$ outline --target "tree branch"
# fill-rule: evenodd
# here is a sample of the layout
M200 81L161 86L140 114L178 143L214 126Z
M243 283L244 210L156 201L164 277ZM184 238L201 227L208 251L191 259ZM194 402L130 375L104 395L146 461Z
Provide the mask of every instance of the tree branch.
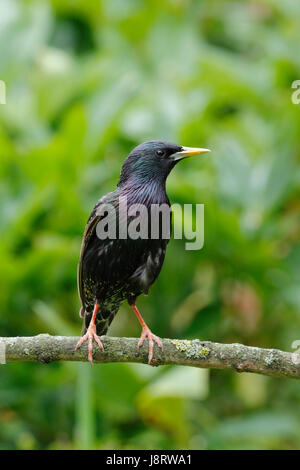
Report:
M300 379L300 354L285 352L274 349L266 349L238 344L223 344L206 341L194 340L179 340L163 339L163 352L156 345L154 354L156 366L170 364L191 366L203 368L232 369L238 372L252 372L270 376ZM41 334L33 337L0 337L0 363L16 361L36 361L42 363L49 363L55 361L87 361L87 343L83 344L79 351L73 351L79 338L75 337L51 336L47 334ZM124 362L147 363L148 347L147 340L139 350L137 346L138 340L134 338L120 338L104 336L103 341L105 352L103 352L94 344L94 363Z

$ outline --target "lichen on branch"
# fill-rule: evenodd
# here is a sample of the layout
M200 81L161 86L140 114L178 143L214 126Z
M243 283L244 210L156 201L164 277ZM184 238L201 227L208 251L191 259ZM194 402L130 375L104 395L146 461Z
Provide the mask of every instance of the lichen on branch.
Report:
M163 339L163 351L156 347L155 348L153 365L183 365L203 368L222 369L230 369L240 372L252 372L270 376L300 379L300 354L287 352L274 349L267 349L242 345L237 343L231 344L224 344L207 341L193 340ZM0 363L30 361L46 364L56 361L87 361L88 356L86 343L77 351L73 350L79 338L75 337L51 336L46 333L31 337L0 337ZM139 340L135 338L121 338L104 336L100 338L104 343L105 352L101 351L95 343L94 348L94 363L124 362L147 363L148 357L148 347L147 342L139 349L137 345Z

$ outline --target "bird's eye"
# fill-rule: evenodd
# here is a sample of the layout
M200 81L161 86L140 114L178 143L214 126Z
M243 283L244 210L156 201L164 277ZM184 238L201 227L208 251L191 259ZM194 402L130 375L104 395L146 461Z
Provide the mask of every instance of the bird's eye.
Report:
M163 156L165 152L162 150L157 150L156 153L156 155L161 156Z

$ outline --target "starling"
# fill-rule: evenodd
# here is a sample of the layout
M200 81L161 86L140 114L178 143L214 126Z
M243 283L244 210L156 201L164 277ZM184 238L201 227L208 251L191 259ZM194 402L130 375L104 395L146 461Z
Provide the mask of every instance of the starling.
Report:
M139 348L147 337L149 342L148 363L151 364L153 357L154 342L162 349L162 343L159 337L153 334L143 319L136 306L136 301L139 295L146 294L158 276L164 261L167 243L169 242L171 230L171 215L170 204L166 191L166 178L174 166L183 158L208 152L208 149L183 147L163 141L148 141L134 148L123 164L118 184L114 191L103 196L96 204L87 223L83 237L78 268L78 288L82 306L79 314L84 318L82 336L76 347L77 350L84 342L88 340L88 360L93 364L93 339L103 351L104 349L99 336L106 333L122 302L127 300L141 324L142 333L138 344ZM130 210L137 204L145 208L144 214L147 218L146 229L143 234L131 236L127 231L134 218ZM103 222L115 229L103 236ZM157 209L159 218L151 217L152 206ZM167 234L163 233L163 224L167 221L168 229ZM166 207L169 211L159 211Z

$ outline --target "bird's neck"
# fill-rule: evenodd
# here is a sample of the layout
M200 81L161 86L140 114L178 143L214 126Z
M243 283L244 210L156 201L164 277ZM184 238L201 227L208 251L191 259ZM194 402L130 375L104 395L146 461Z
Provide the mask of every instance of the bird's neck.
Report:
M155 178L151 179L138 179L133 176L130 178L119 187L120 192L122 196L126 196L129 204L144 204L148 206L150 204L155 204L170 203L166 193L166 180L159 179Z

